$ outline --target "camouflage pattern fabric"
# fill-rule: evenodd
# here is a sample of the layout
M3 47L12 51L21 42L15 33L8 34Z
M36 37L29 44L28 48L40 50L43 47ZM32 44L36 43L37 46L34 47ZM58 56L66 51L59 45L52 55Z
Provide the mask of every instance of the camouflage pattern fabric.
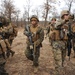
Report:
M40 47L36 47L36 51L35 55L36 53L35 57L35 61L33 58L33 49L29 49L31 48L27 46L25 50L25 54L28 59L32 61L33 61L33 65L36 66L38 66L38 59L40 55Z
M65 42L61 41L54 41L53 44L53 51L55 63L55 73L56 75L60 75L60 70L62 66L62 62L64 62L66 55L66 46Z
M9 37L8 39L10 44L11 46L14 39L17 35L18 32L17 27L18 26L12 25L11 26L13 31L9 36Z
M73 23L71 27L72 27L73 36L72 37L72 44L74 45L72 45L74 52L74 59L75 57L75 19L74 21L72 20Z
M31 49L30 48L30 42L28 41L28 37L27 39L26 45L27 44L25 51L25 54L27 58L33 61L33 64L34 66L38 66L38 60L40 53L40 48L42 44L41 44L44 38L44 32L42 28L37 26L36 28L31 28L33 27L30 28L33 35L32 40L34 44L35 45L36 45L35 59L33 60L33 51L35 50ZM26 31L24 31L24 34L26 34Z

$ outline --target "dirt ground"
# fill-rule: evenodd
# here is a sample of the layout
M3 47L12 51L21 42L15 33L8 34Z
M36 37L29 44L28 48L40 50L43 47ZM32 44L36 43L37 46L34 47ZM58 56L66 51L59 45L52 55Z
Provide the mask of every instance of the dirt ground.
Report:
M54 72L54 63L52 49L50 45L49 46L49 42L48 38L44 39L43 44L43 46L40 51L39 66L38 72L35 74L33 73L33 69L34 70L32 65L33 63L25 57L24 53L26 44L26 36L24 35L23 34L24 29L20 28L18 32L18 36L14 39L12 46L12 50L15 51L15 55L14 56L9 58L8 60L7 58L7 62L5 67L7 71L9 74L10 75L55 75L53 74ZM61 75L75 75L75 70L74 72L75 68L75 58L73 58L73 52L72 50L71 59L69 62L67 55L66 57L66 61L64 63L64 69L63 67L65 74L62 73Z

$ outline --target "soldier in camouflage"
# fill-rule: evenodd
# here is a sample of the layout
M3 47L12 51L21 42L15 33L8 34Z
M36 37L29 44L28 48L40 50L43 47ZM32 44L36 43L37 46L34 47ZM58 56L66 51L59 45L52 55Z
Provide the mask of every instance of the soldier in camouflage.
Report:
M13 33L11 25L9 27L7 24L6 18L3 17L2 20L2 24L3 26L1 28L2 33L3 31L2 35L3 33L3 38L7 48L7 51L6 56L9 57L10 56L10 52L12 56L13 56L15 52L11 50L11 48L10 44L8 40L8 36L12 31Z
M71 22L72 21L71 29L72 27L72 45L74 52L74 59L75 57L75 25L74 14L71 14L70 17Z
M61 68L63 65L64 59L65 61L66 53L67 42L68 36L67 38L68 28L69 14L70 13L66 10L63 10L61 13L61 20L58 20L55 25L55 30L51 33L55 34L54 37L55 42L54 40L53 43L53 49L55 64L55 75L60 75L60 72Z
M18 32L17 27L16 25L11 24L11 23L8 18L6 24L8 25L5 25L9 28L9 32L10 32L7 36L8 40L10 44L11 46L12 44L14 39L17 35Z
M40 47L42 47L42 42L44 38L44 32L42 28L38 25L39 20L38 20L37 16L33 15L30 19L30 21L31 25L29 26L30 28L32 39L33 44L35 49L35 59L34 56L34 49L31 48L29 39L28 36L30 35L25 29L24 33L27 37L27 43L26 41L27 44L25 52L26 57L30 60L33 61L34 71L36 73L38 69L38 65L39 65L38 61L40 54Z
M2 21L2 17L0 15L0 75L8 75L8 73L6 73L5 67L4 67L6 62L5 55L6 50L7 50L5 41L4 41L3 37L2 26L3 26Z
M48 27L47 28L48 33L47 31L48 35L49 33L49 41L51 46L52 46L53 38L53 34L52 33L55 27L56 19L54 16L51 20L51 21Z

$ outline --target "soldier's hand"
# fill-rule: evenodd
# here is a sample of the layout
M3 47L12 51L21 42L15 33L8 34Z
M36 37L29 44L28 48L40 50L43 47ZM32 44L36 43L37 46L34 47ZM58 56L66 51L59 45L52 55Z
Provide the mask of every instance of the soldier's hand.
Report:
M32 35L30 32L26 32L26 36L28 36L28 37Z

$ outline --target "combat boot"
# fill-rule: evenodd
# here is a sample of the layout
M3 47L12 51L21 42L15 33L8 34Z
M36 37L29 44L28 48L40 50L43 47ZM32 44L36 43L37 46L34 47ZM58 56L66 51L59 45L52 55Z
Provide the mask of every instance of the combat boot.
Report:
M10 75L7 73L0 73L0 75Z
M6 55L8 59L10 55L10 52L12 57L15 53L15 52L11 50L7 50L7 51Z
M11 50L12 58L13 56L15 53L15 52Z
M8 59L10 55L10 51L7 51L6 55L7 57Z
M38 67L34 67L34 73L37 73L38 71Z

